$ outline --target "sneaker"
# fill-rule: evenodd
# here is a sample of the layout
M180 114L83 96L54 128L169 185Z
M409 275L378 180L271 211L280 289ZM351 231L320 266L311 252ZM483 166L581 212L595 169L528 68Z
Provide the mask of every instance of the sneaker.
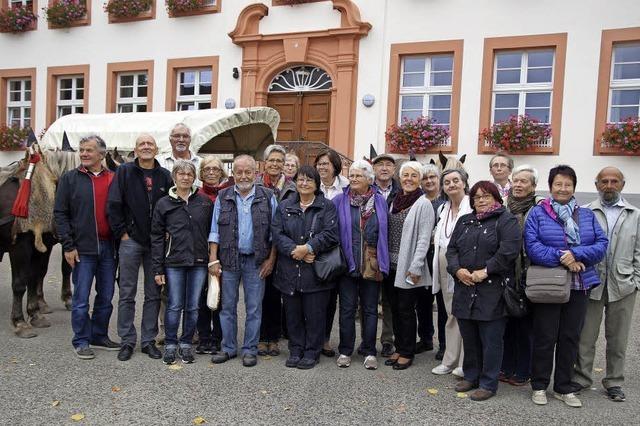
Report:
M464 373L462 367L457 367L450 373L453 375L462 378L464 378Z
M267 342L259 342L257 346L257 351L258 355L263 356L267 356L269 351L268 344Z
M607 395L610 400L617 402L624 402L626 399L626 397L620 386L614 386L606 389Z
M431 370L432 373L436 375L443 375L450 374L453 370L450 368L442 364L440 364Z
M371 370L377 370L378 366L377 358L373 355L369 355L367 356L366 356L363 364L366 369Z
M176 349L174 348L166 348L165 351L163 359L163 364L168 365L172 365L176 363Z
M271 356L278 356L280 355L280 351L279 346L277 341L273 341L268 343L268 355Z
M316 366L318 362L315 358L302 358L297 365L298 370L299 369L304 369L302 370L310 369Z
M534 390L532 393L532 398L531 398L534 404L539 405L546 405L548 402L545 390Z
M120 348L120 344L114 342L107 337L103 340L98 342L98 341L91 342L90 345L91 347L96 348L102 349L110 351L118 351Z
M185 364L189 364L195 362L195 360L192 347L181 347L180 350L180 355L183 363Z
M351 361L351 357L349 356L340 354L336 362L337 366L341 368L346 368L350 366Z
M78 358L86 360L94 359L95 355L92 349L86 346L82 346L84 347L79 347L75 349L75 352Z
M213 352L213 343L211 342L205 342L201 341L197 346L195 350L196 355L197 354L212 354Z
M563 401L568 406L577 408L582 407L582 403L578 397L573 393L563 394L561 394L554 392L554 397L559 400Z
M290 355L286 361L285 364L286 367L291 368L296 368L301 360L301 357L299 356L294 355Z

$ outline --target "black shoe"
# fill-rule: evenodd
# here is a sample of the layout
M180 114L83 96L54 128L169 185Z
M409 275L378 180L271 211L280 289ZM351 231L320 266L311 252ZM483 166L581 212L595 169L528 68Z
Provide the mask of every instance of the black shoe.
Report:
M415 353L417 354L429 351L433 351L434 347L432 342L427 342L420 340L416 345L416 349Z
M289 356L285 363L285 366L289 368L296 368L301 359L299 356Z
M403 363L401 363L397 361L393 364L392 368L395 370L403 370L408 368L412 365L413 359L409 359L407 362Z
M214 341L212 344L212 353L218 352L221 351L221 342L217 341Z
M184 348L180 348L180 355L183 363L188 364L195 362L195 357L194 359L192 348L190 347L186 347Z
M398 358L388 358L388 359L384 361L384 365L388 366L392 366L397 363Z
M214 352L213 349L213 343L211 342L205 342L201 341L197 346L195 350L196 355L197 354L211 354Z
M446 348L444 347L440 347L437 352L435 356L435 359L439 361L442 361Z
M176 351L175 347L170 349L166 349L165 352L163 359L163 363L166 365L172 365L176 363Z
M146 345L141 349L141 352L147 354L150 358L155 359L160 359L162 358L162 354L160 350L156 347L154 343L150 343Z
M317 359L303 358L297 365L298 370L299 369L309 369L314 368L317 363Z
M126 361L130 360L133 354L134 350L133 346L127 345L123 345L125 346L122 346L117 356L117 359L121 361Z
M618 402L624 402L626 399L625 395L620 386L614 386L606 389L608 398L613 401Z
M100 341L95 341L90 343L90 346L94 348L98 348L110 351L115 351L119 350L121 345L112 341L107 337L104 340Z
M323 348L321 351L322 355L331 358L335 357L336 353L334 349L327 349Z
M383 343L382 345L382 349L380 353L381 356L384 357L390 357L394 352L394 348L392 344L390 343Z
M227 353L223 351L218 351L220 352L216 352L212 355L211 362L215 364L221 364L231 359L236 357L236 355L231 356Z
M256 365L257 363L257 356L252 354L244 354L242 358L242 363L244 367L252 367Z

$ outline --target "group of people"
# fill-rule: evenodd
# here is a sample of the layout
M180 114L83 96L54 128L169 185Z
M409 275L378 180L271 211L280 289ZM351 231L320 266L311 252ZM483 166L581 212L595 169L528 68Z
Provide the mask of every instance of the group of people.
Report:
M581 208L574 197L577 180L574 169L564 164L551 169L548 177L549 197L537 196L538 171L527 164L514 168L513 160L503 153L491 157L489 168L494 181L480 180L469 188L469 176L462 167L440 171L435 165L399 160L388 154L353 162L344 178L341 157L331 149L320 153L311 165L301 165L297 157L276 144L265 148L263 174L252 156L240 155L233 159L232 176L228 176L221 161L213 157L199 157L190 151L190 129L179 123L170 132L171 153L160 157L155 139L143 133L136 141L136 160L110 172L100 165L107 147L99 136L88 136L79 143L81 166L60 179L54 213L66 260L73 268L72 342L78 358L93 359L93 347L118 350L118 360L130 360L138 339L134 321L139 267L144 268L144 297L140 338L142 352L167 364L195 362L194 354L209 354L216 365L239 356L244 367L256 366L259 356L279 356L279 339L288 338L287 368L312 369L323 356L334 358L338 368L349 368L356 351L366 369L377 370L379 304L382 308L381 352L385 365L395 370L409 369L418 353L433 350L437 330L439 364L432 373L459 375L456 392L471 392L471 400L482 401L495 395L500 381L519 387L531 383L533 403L545 405L552 372L554 397L573 407L582 406L577 394L591 385L595 347L604 311L607 342L605 388L610 399L623 402L624 362L636 292L640 287L640 211L623 199L624 175L618 168L606 167L595 178L598 199ZM525 289L530 266L567 269L571 297L563 303L529 303L526 315L509 316L505 300L506 288ZM118 344L107 335L117 266L119 270ZM218 311L207 307L207 279L218 276L222 293ZM238 303L241 283L246 313L243 343L238 342ZM321 280L318 270L337 259L342 272ZM336 309L340 320L337 353L330 340ZM166 331L164 354L157 346L159 315ZM95 279L94 308L89 316L89 297ZM360 321L360 343L356 348L356 321ZM161 313L162 293L166 293L166 310Z

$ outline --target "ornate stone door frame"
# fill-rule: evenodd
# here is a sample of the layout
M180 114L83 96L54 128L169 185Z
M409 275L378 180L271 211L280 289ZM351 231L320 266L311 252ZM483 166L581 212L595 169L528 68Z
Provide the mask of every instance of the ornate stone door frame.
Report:
M331 92L331 120L329 142L330 146L347 157L352 158L354 149L357 77L357 70L360 38L366 36L371 28L371 24L361 21L359 9L351 0L332 0L333 8L341 12L341 27L337 28L315 31L263 35L259 33L259 21L268 14L269 9L264 3L258 3L247 6L239 15L235 29L229 35L235 43L243 48L241 95L240 106L267 106L268 87L275 75L289 66L308 64L320 67L328 73L334 83Z

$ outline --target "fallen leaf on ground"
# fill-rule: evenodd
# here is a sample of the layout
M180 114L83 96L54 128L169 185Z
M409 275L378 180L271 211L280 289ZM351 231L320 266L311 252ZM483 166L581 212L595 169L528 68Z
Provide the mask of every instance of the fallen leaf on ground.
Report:
M198 425L205 424L206 422L206 421L203 417L199 416L193 419L193 424Z
M51 402L51 406L54 407L55 407L59 406L60 402L59 400L55 400Z
M78 413L73 415L72 414L71 419L74 421L80 421L84 419L85 417L85 415L81 413Z
M406 411L406 406L403 402L396 407L396 412L399 413L405 413Z
M19 362L17 358L11 358L10 361L12 363L17 364Z
M266 395L268 392L265 390L261 390L260 393L264 395Z
M265 356L263 356L262 359L265 360L271 360L272 358L271 356L267 355Z
M284 406L284 411L288 411L291 410L291 407L287 407L289 406L285 407Z
M169 370L175 370L173 371L181 370L183 368L182 366L177 364L174 364L169 366Z
M116 386L112 386L111 390L113 391L111 392L118 392L122 389L120 387Z
M427 391L428 394L432 395L436 395L438 394L438 390L434 388L428 388Z
M594 368L594 371L597 372L601 372L604 370L601 368Z
M456 396L459 398L467 398L467 393L463 392L457 392Z

